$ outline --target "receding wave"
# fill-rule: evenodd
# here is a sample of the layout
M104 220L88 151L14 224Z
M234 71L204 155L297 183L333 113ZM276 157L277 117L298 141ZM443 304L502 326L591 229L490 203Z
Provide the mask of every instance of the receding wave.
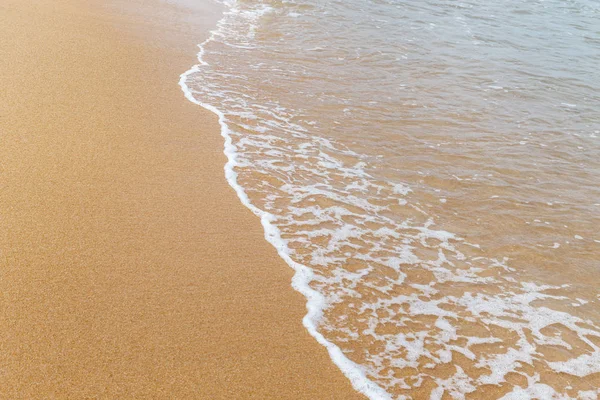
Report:
M306 329L329 351L333 360L351 380L355 388L371 398L413 398L598 399L600 383L600 296L597 273L600 238L597 232L599 204L598 100L592 68L583 61L568 76L562 65L546 69L548 76L536 76L539 62L556 61L554 52L528 62L512 59L509 51L520 51L524 60L533 51L516 40L531 35L528 15L546 16L541 11L583 14L580 30L599 10L586 3L520 5L507 1L490 10L478 2L450 4L355 1L344 2L236 1L226 3L227 11L210 38L200 46L199 63L182 75L180 83L188 99L218 114L227 156L226 177L244 204L262 219L266 238L296 272L292 286L307 297ZM499 26L491 11L521 16L520 35L493 34L516 26ZM558 166L568 178L555 176Z

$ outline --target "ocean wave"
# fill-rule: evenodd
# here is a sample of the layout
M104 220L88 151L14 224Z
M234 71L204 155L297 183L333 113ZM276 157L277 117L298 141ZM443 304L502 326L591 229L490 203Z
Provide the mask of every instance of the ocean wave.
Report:
M231 2L217 27L200 47L197 65L181 75L180 84L188 100L218 115L227 158L225 176L243 204L261 219L266 239L295 272L292 286L306 297L308 313L302 322L311 335L328 350L333 361L351 381L356 390L373 399L427 397L440 400L444 394L458 400L493 393L504 398L597 398L598 393L584 378L600 372L600 325L580 313L579 307L595 299L578 301L567 286L526 281L504 256L492 257L459 235L438 227L438 218L423 203L418 187L391 176L379 176L375 157L352 150L348 145L325 135L324 122L298 104L283 104L273 93L260 89L270 84L284 91L286 86L268 81L292 75L301 83L309 80L314 70L295 59L286 64L277 62L284 45L278 32L265 30L260 23L288 18L305 25L302 15L314 13L317 6L290 2ZM337 116L352 114L347 101L337 98L338 109L328 108L327 94L309 91L310 83L294 87L300 97L322 103L325 120L335 125ZM307 49L342 59L322 38L322 48L307 39ZM313 64L319 60L311 58L305 64Z

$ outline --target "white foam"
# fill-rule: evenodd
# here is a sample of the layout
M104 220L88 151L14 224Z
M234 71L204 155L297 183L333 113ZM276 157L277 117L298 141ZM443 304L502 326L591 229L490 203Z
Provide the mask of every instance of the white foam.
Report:
M565 400L570 398L567 396L562 396L557 393L553 388L545 384L535 383L526 388L522 388L518 386L514 388L511 392L503 396L500 400L527 400L548 399Z
M216 107L195 98L191 90L187 85L187 78L192 74L199 73L202 66L209 65L204 59L206 45L215 39L219 33L221 22L219 22L217 28L211 32L209 38L198 46L200 50L197 55L199 64L195 65L180 76L179 84L186 98L190 101L214 113L218 117L222 135L225 141L224 153L228 160L224 168L227 181L234 190L243 204L260 218L265 234L265 239L274 246L280 256L295 272L292 283L293 287L307 298L307 313L303 320L303 324L311 335L322 345L327 349L332 360L350 380L354 388L371 399L391 399L390 395L378 385L367 378L363 368L346 357L338 346L329 341L316 329L322 315L322 312L326 305L326 300L324 296L310 287L313 276L312 271L305 266L293 261L289 255L289 250L286 244L281 238L280 232L272 222L275 216L258 208L251 203L244 189L237 181L237 175L234 169L238 165L236 148L232 142L229 127L225 121L225 115ZM230 7L230 12L236 12L233 3L225 4Z
M597 400L598 398L598 394L600 394L600 389L595 390L597 391L592 390L580 391L578 391L578 398L581 400Z
M600 353L595 345L595 351L590 354L584 354L576 358L561 362L552 362L548 363L551 368L558 372L560 372L581 377L600 372Z
M597 326L570 314L535 305L544 299L571 304L573 299L547 293L564 288L519 282L505 260L469 256L479 245L466 242L455 234L436 227L427 207L408 197L412 190L407 184L374 178L369 172L375 169L366 157L318 134L320 123L310 116L302 122L301 113L272 99L255 99L250 80L244 76L234 83L243 68L207 64L205 51L212 45L226 46L228 51L266 51L255 43L261 17L278 11L268 6L245 10L253 4L231 2L217 28L199 48L198 64L182 75L179 83L187 99L217 114L225 144L225 176L243 204L260 218L267 240L295 272L292 285L307 298L307 313L302 322L310 334L329 351L331 358L358 390L373 399L391 398L390 391L419 387L427 379L433 379L437 386L431 394L432 398L446 394L459 400L482 384L503 384L508 373L519 373L528 379L527 387L514 389L509 398L532 398L548 389L537 374L527 375L518 368L526 364L540 363L555 371L575 375L592 373L600 351L586 336L600 336ZM546 363L537 350L537 345L571 346L563 336L543 334L542 330L554 324L562 324L593 350L584 355L561 363ZM444 380L435 375L438 366L452 362L454 353L461 353L476 366L489 369L489 374L474 378L461 368ZM517 335L517 343L507 350L502 336L481 336L460 334L460 327L470 323L512 331ZM362 345L361 340L378 343L376 350L364 348L365 364L357 365L344 354L346 343ZM286 70L286 76L295 73L279 63L267 64L267 57L252 61L251 68L264 71ZM419 371L410 380L393 376L392 368L415 368ZM248 171L270 177L246 184ZM396 217L389 209L392 204L412 217ZM328 314L339 304L348 305L344 315ZM330 49L309 44L308 50L325 52ZM379 333L382 326L395 326L399 330ZM486 353L476 350L481 343L494 350ZM456 346L457 339L465 341L466 345ZM477 179L473 179L454 176L457 181ZM410 325L412 332L401 329Z

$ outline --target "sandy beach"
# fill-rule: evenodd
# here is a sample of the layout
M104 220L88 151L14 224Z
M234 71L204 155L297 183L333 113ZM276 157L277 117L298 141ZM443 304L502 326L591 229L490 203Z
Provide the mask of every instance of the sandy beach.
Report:
M219 13L205 4L191 6L155 1L94 2L83 0L7 0L0 5L1 63L0 124L0 261L0 398L7 399L118 399L199 399L236 398L351 399L360 397L302 325L306 300L290 287L292 272L264 239L259 220L243 207L223 176L223 143L215 116L185 99L177 83L180 75L195 63L196 44L204 39Z

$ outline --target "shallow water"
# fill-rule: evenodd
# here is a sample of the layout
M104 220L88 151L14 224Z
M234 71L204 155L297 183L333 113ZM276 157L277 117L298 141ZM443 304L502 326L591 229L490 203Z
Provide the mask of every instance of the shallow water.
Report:
M600 5L592 1L397 1L254 1L231 2L213 37L201 46L200 63L183 76L183 86L195 101L219 113L227 142L228 178L244 202L262 217L269 239L298 274L293 285L307 296L310 311L304 323L358 388L372 398L568 398L597 399L600 391L600 97Z

